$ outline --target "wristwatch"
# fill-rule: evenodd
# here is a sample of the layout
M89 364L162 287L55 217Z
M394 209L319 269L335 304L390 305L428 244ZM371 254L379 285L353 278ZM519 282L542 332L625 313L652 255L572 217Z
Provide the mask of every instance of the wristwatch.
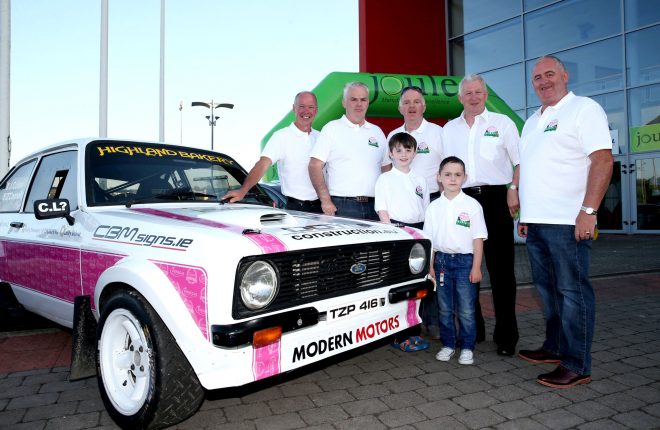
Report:
M589 215L597 215L597 211L594 208L590 207L581 206L581 211L582 211Z
M510 184L508 187L508 189L513 190L518 190L518 186L514 184Z

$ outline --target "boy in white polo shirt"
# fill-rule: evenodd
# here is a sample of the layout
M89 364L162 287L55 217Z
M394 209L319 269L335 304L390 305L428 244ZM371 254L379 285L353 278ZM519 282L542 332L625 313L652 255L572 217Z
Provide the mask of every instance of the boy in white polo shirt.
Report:
M424 214L429 202L429 191L425 179L411 171L411 164L416 155L417 143L414 137L406 133L401 132L393 135L389 141L389 154L395 168L380 175L375 184L375 210L382 223L402 224L421 229L423 228Z
M407 133L400 132L393 135L388 142L389 150L389 155L394 167L389 171L381 174L378 178L375 185L375 199L374 208L381 222L396 224L401 224L421 229L423 228L425 210L429 203L429 192L425 179L411 171L411 164L416 154L417 146L416 138ZM411 336L405 340L395 339L392 345L406 352L418 351L429 347L429 343L419 336Z
M449 156L441 162L437 180L444 190L441 196L428 206L425 216L424 232L432 240L433 254L431 261L430 273L436 280L436 287L440 311L440 336L443 346L436 356L438 361L447 361L453 356L458 343L460 341L461 353L458 360L459 364L469 365L474 363L473 353L476 339L475 303L477 291L476 284L482 279L481 266L483 251L483 242L488 236L481 205L473 198L462 192L461 188L466 179L464 162L457 157ZM456 334L455 319L459 321L458 340Z

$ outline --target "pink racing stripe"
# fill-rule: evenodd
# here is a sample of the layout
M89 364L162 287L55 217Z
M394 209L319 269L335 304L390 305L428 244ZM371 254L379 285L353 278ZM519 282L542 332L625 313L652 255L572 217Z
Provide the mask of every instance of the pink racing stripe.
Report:
M406 317L409 327L419 324L420 321L418 315L417 309L417 305L418 299L409 299L407 302L407 312Z
M281 340L277 340L276 342L261 347L253 348L253 372L255 381L269 377L280 373Z
M249 239L259 247L264 254L283 252L287 252L287 247L280 239L273 235L266 233L260 233L258 232L243 234L244 228L239 226L225 224L211 220L207 220L156 209L146 208L136 208L131 210L142 213L187 222L204 225L210 227L222 229L230 231L234 233L240 234Z
M409 234L415 239L425 239L424 235L422 234L416 229L406 226L402 226L401 228Z

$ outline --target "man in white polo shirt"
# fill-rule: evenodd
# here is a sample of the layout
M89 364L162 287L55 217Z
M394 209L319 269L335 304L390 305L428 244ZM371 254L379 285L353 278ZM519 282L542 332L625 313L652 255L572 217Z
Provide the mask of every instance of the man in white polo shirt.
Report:
M310 156L309 167L309 174L312 183L321 201L323 214L373 220L379 220L374 208L375 183L381 172L390 170L391 164L388 155L388 145L382 130L377 126L365 120L369 104L369 91L367 86L360 82L352 82L345 85L342 102L346 114L339 119L327 123L323 128ZM327 183L322 172L326 167Z
M596 212L611 180L613 161L612 146L607 117L601 106L589 98L576 96L567 89L569 75L561 61L554 56L544 56L537 61L532 74L532 83L542 105L525 123L520 142L521 167L520 182L521 222L518 228L520 234L527 237L526 241L534 283L542 299L546 321L545 340L541 348L534 350L520 350L519 357L534 363L560 363L555 370L538 376L537 383L556 388L566 388L591 382L591 349L595 320L595 297L589 278L589 267L592 236L596 226Z
M273 133L263 150L260 159L251 170L240 189L228 192L223 198L233 203L242 200L250 189L255 186L273 163L277 163L282 192L287 198L286 209L321 213L320 201L309 178L308 172L309 154L319 134L316 130L312 129L312 124L317 112L317 100L315 95L307 90L297 94L294 100L293 109L295 116L295 121L288 126Z
M519 137L517 128L511 119L504 115L488 111L485 106L488 95L486 84L479 75L466 75L459 85L459 100L465 109L458 118L447 123L443 129L443 144L445 156L455 155L465 161L467 172L467 180L462 188L464 192L477 200L483 208L489 239L484 245L484 254L491 285L496 322L493 335L498 355L509 356L514 355L519 336L515 311L516 293L516 283L514 271L514 244L513 219L519 206L517 190L519 157L518 150ZM478 341L485 339L485 326L478 298L476 306Z
M442 127L428 121L423 118L426 107L423 91L420 87L410 86L402 89L399 102L399 111L404 118L404 124L390 133L387 137L388 142L393 135L400 132L404 132L413 136L417 143L416 155L410 169L416 174L426 179L431 201L440 196L439 186L436 179L439 166L443 158L442 133Z

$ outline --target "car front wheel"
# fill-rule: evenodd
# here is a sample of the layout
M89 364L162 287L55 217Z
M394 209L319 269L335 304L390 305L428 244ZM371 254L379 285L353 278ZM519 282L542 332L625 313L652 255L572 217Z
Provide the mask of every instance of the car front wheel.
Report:
M204 392L195 373L170 332L155 311L139 293L130 290L114 293L103 306L97 332L98 342L97 359L99 387L106 408L113 419L120 427L135 429L160 428L175 424L194 414L204 399Z

